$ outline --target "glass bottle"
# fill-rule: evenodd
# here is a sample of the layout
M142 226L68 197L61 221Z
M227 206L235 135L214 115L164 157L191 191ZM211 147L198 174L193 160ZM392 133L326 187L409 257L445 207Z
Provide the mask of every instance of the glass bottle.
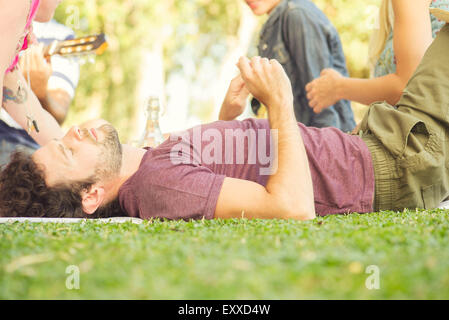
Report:
M159 119L161 107L160 104L160 100L158 96L150 96L147 102L146 113L147 120L146 123L145 130L140 139L138 143L139 147L155 147L162 143L164 140L159 124Z

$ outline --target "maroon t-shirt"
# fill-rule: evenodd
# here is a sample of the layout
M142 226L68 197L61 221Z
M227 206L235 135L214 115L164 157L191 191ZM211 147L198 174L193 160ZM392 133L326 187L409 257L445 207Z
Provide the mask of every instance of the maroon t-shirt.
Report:
M147 151L142 160L139 168L119 189L119 200L122 207L130 216L143 218L192 219L213 219L219 194L225 177L230 177L253 181L265 186L271 172L276 169L274 159L276 144L271 141L276 138L276 132L272 133L267 119L247 119L243 121L219 121L195 127L183 132L173 134L158 147ZM374 172L370 153L366 145L360 137L346 134L335 128L310 128L298 123L307 152L313 183L316 213L322 215L356 212L360 213L371 212L373 208L374 184Z

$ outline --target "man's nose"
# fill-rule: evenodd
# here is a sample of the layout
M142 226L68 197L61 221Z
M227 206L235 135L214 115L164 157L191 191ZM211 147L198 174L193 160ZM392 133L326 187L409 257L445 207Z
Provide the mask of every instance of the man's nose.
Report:
M76 140L80 141L84 138L83 137L82 133L79 127L77 126L73 126L71 129L72 133Z

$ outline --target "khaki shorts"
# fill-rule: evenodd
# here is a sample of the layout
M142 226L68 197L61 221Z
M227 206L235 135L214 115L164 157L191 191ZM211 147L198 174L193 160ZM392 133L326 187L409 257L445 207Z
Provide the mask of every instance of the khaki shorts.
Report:
M367 145L371 153L373 161L375 181L374 211L423 208L427 209L436 208L449 194L449 25L445 25L425 55L421 63L407 85L400 100L396 106L392 106L385 102L379 102L371 105L361 124L359 134Z

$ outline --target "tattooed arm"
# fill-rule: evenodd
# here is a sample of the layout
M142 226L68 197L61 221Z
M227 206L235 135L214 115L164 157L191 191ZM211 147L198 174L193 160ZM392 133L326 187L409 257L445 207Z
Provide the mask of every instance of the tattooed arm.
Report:
M1 41L0 60L0 88L3 88L3 78L6 70L11 64L17 52L16 51L20 39L23 34L30 6L30 1L20 1L0 0L0 37ZM0 90L0 98L2 98L2 90Z
M39 132L32 130L29 133L36 142L41 145L45 145L49 140L62 138L63 134L62 130L57 122L41 105L37 98L28 86L20 71L17 69L5 75L3 86L3 91L2 106L11 116L15 120L26 130L28 130L28 113L36 121ZM18 91L20 81L22 89Z

